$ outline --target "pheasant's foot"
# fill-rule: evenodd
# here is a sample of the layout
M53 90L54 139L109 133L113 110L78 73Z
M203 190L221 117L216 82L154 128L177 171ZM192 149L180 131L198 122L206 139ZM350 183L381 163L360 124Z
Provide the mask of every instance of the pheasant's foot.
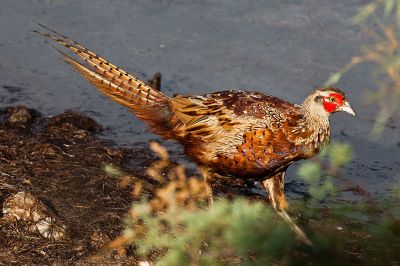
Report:
M291 218L287 213L286 211L282 210L276 212L289 224L289 225L292 230L296 235L297 238L304 243L308 245L312 246L312 243L308 238L304 232Z
M269 199L272 206L283 219L287 222L291 229L296 235L297 238L305 244L312 245L312 243L307 237L303 230L295 223L287 213L286 210L288 207L288 203L284 194L284 173L280 173L276 175L263 181L263 184L269 195Z

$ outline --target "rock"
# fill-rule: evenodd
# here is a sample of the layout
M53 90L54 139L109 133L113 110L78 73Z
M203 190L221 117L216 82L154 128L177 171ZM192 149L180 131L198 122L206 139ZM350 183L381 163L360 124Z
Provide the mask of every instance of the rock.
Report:
M10 124L21 123L25 123L29 122L32 118L32 117L27 108L21 107L17 107L13 109L9 116L8 121Z
M15 126L20 127L29 127L35 120L36 119L41 117L41 113L33 109L31 109L25 106L11 106L9 107L1 108L0 111L0 118L1 124L10 126L15 127Z
M66 238L66 226L46 204L30 193L22 191L11 196L6 199L3 205L3 220L10 222L21 221L26 225L28 231L39 233L42 237L54 240L60 240Z
M48 126L51 130L53 128L60 129L64 129L68 131L73 132L78 131L77 135L80 139L83 131L93 133L97 133L102 130L102 126L95 121L91 118L81 113L71 111L67 111L63 113L52 117L48 121ZM83 133L86 134L88 133Z

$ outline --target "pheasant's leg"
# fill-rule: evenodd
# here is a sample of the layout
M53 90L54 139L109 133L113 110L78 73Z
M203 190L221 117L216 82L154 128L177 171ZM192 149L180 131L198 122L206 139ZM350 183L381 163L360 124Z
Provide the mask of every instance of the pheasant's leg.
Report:
M212 175L209 168L203 167L201 169L201 173L202 173L206 189L206 192L208 197L208 201L209 207L213 208L213 201L214 203L213 197L213 193L211 181Z
M311 241L307 237L303 231L291 218L287 213L286 210L288 208L288 204L285 197L284 192L284 177L285 173L283 172L274 176L263 181L263 184L269 195L270 203L277 212L279 216L280 216L288 223L291 228L295 233L300 240L309 245L312 245Z
M298 238L300 240L306 244L312 246L312 243L308 238L304 232L291 218L287 213L286 211L282 210L281 211L277 211L278 215L282 217L289 225L293 231L294 231Z
M269 195L269 199L272 206L277 210L284 210L288 208L288 204L284 193L284 180L285 172L281 172L270 178L263 181L263 184L266 190L268 191Z
M273 178L270 178L263 181L264 188L268 191L269 202L275 210L277 209L276 202L276 198L274 186L275 186Z

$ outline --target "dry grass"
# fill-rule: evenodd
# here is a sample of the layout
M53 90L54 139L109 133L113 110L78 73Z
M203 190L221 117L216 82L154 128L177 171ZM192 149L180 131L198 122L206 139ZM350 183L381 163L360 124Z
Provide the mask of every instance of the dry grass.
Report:
M183 209L191 211L202 209L207 206L207 197L206 188L203 180L196 176L187 176L183 165L172 162L169 159L168 153L165 148L156 142L150 142L150 149L159 157L159 160L152 163L146 170L146 174L151 178L159 182L158 188L155 188L152 196L146 198L149 200L146 204L147 211L155 215L162 215L171 211ZM132 223L135 236L127 234L123 234L109 244L109 248L118 249L122 252L124 247L128 244L132 243L137 236L143 237L142 233L147 232L142 223ZM143 186L142 181L135 181L133 185L134 188L132 194L135 198L143 200L144 193L142 192ZM140 220L140 215L135 208L131 208L129 212L129 218L138 221ZM126 175L124 174L120 172L121 175Z

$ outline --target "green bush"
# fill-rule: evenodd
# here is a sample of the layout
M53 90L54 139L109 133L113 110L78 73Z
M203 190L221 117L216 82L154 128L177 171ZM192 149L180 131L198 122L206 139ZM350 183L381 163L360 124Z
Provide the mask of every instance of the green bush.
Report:
M127 238L134 237L134 245L137 249L137 254L144 256L154 253L162 254L159 259L158 265L217 265L239 263L246 265L264 265L272 261L284 261L286 253L290 250L293 243L292 235L286 224L275 218L275 214L269 207L262 203L250 203L243 199L237 199L231 202L225 199L216 201L213 209L202 209L190 210L182 207L177 211L172 208L167 208L162 214L154 214L148 210L149 203L145 201L141 203L133 204L132 208L137 214L136 218L130 217L127 222L127 228L124 234ZM145 234L137 234L138 222L142 227L140 231L145 230Z

